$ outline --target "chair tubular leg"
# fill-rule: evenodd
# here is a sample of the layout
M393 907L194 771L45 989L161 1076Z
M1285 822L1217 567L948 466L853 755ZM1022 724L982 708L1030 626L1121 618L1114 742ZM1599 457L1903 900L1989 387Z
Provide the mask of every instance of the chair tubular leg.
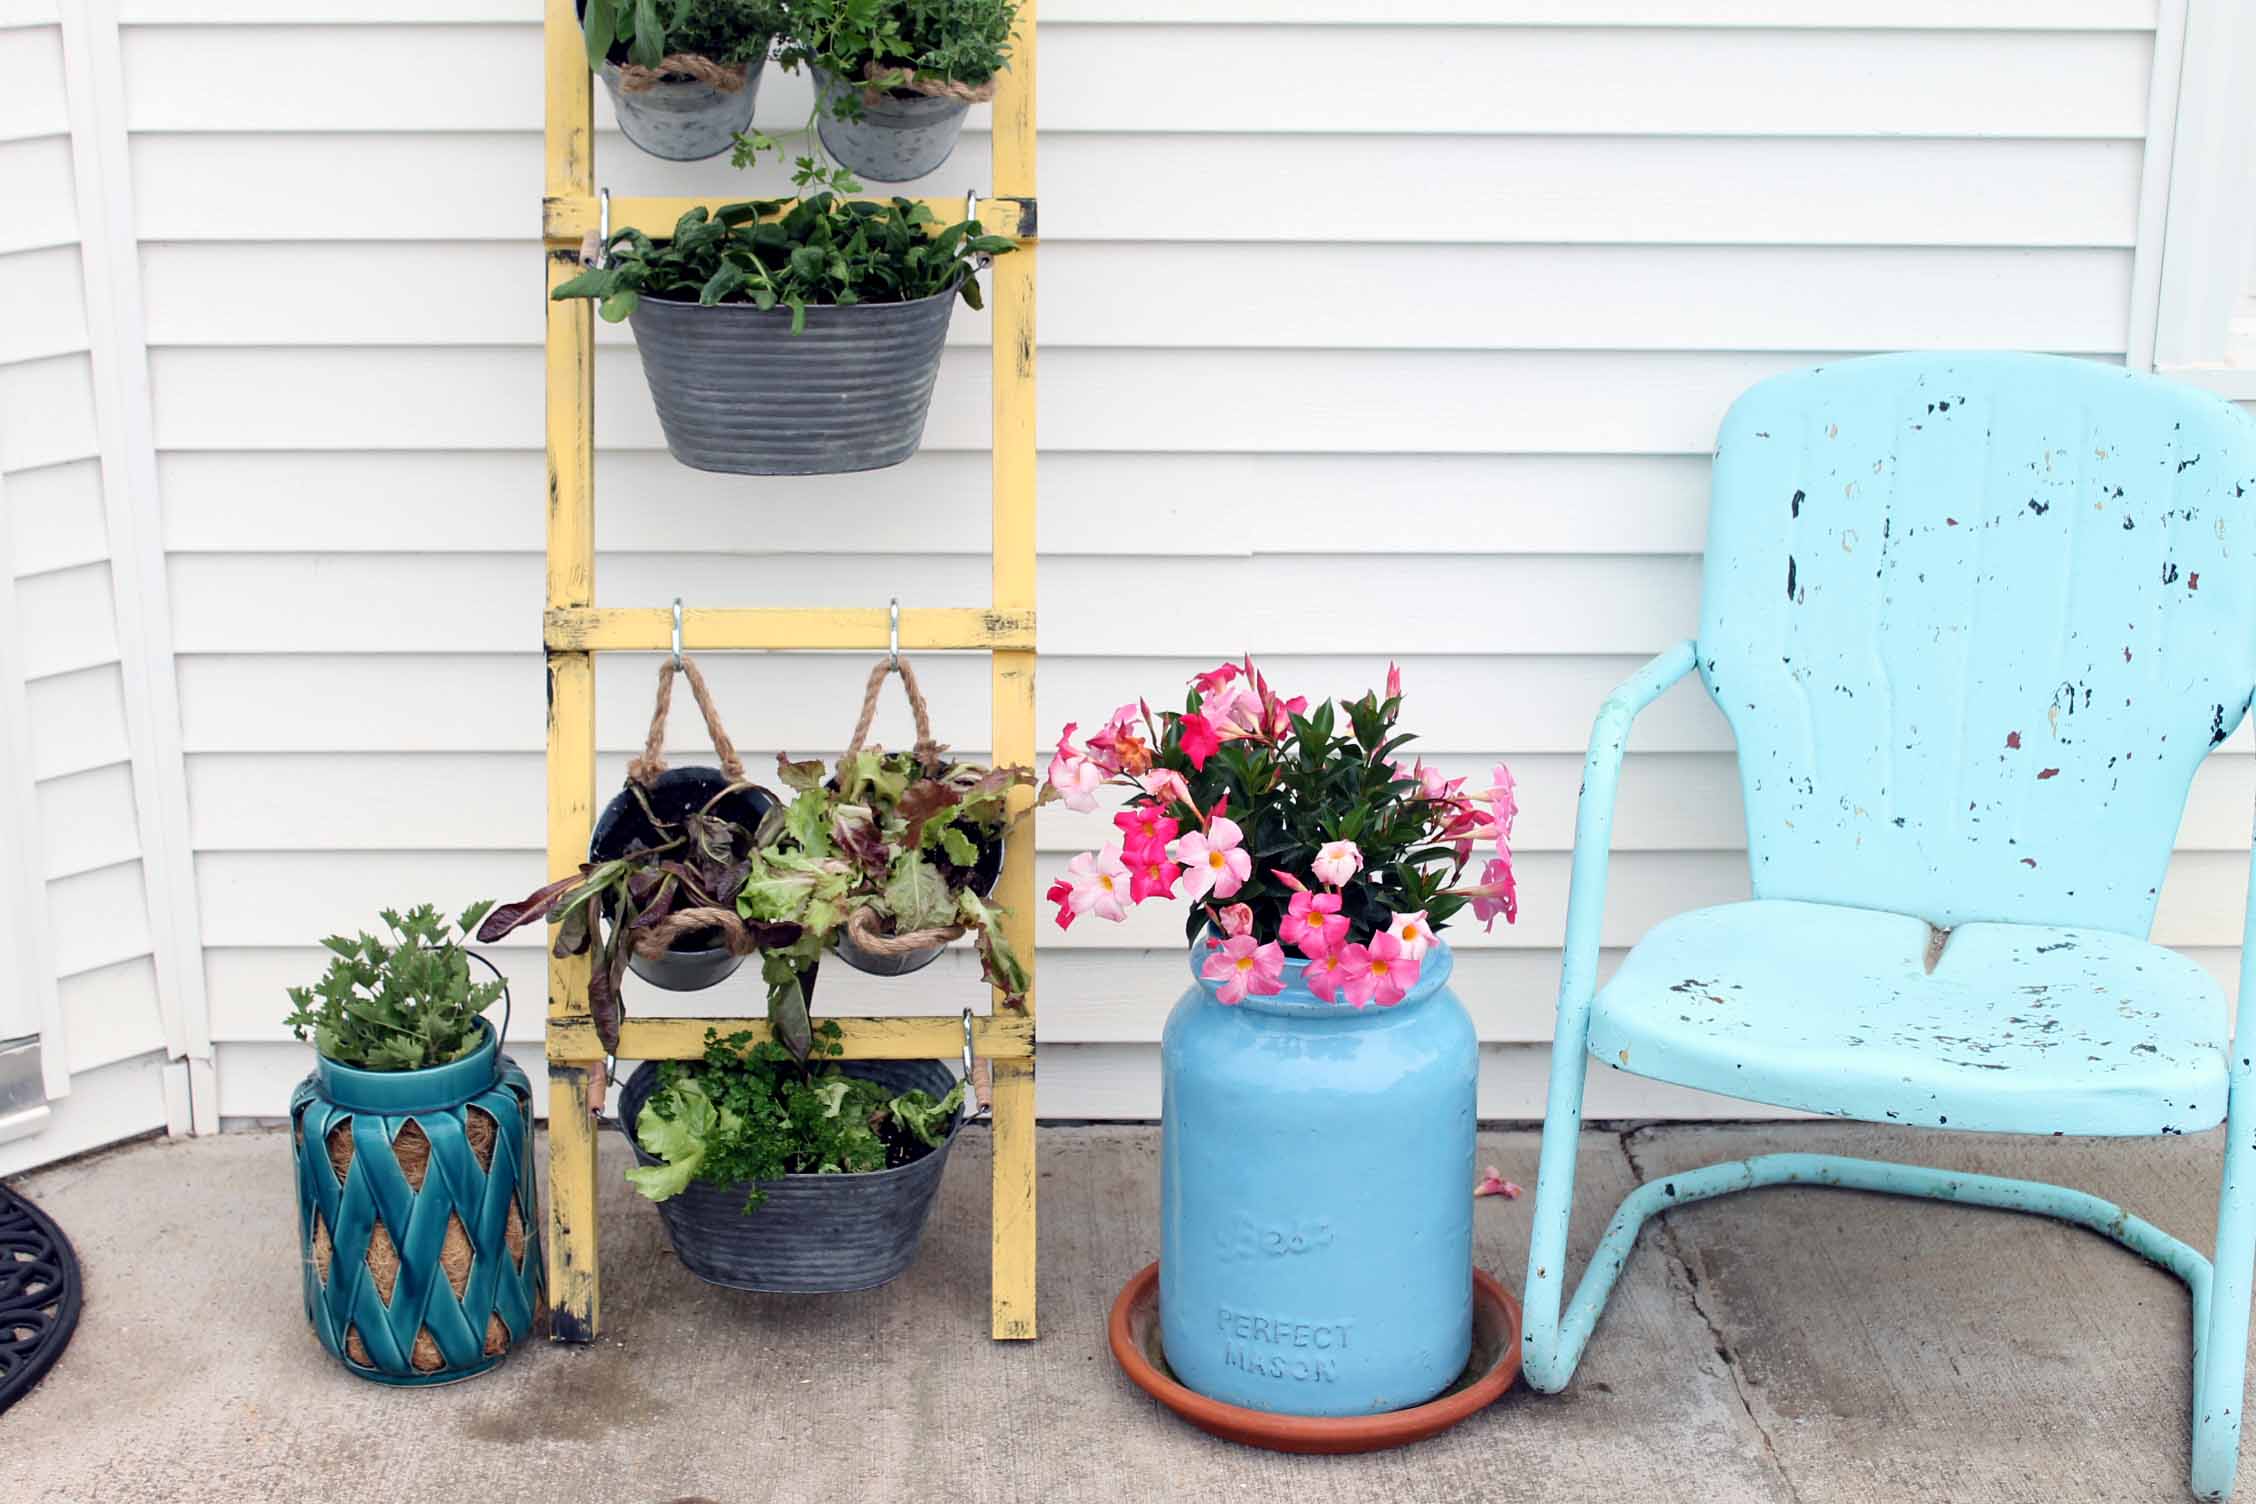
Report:
M2256 1110L2241 1070L2232 1080L2216 1265L2179 1239L2112 1203L2083 1191L2037 1182L1831 1155L1781 1153L1707 1166L1645 1182L1626 1197L1610 1221L1570 1302L1560 1311L1576 1144L1579 1139L1580 1093L1562 1116L1556 1090L1546 1127L1537 1189L1523 1340L1523 1369L1532 1388L1557 1393L1571 1379L1600 1313L1645 1221L1669 1209L1738 1191L1774 1186L1835 1187L1974 1205L2053 1218L2097 1232L2171 1273L2186 1285L2191 1295L2195 1354L2191 1487L2200 1499L2226 1499L2233 1488L2243 1407L2252 1264L2256 1264Z

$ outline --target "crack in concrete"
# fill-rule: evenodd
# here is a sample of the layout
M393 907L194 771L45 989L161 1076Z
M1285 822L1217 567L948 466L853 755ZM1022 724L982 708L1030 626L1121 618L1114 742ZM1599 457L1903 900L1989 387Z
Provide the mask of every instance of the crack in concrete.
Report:
M1762 1446L1763 1454L1792 1504L1800 1504L1801 1496L1772 1437L1753 1404L1741 1366L1720 1323L1702 1299L1700 1280L1677 1234L1671 1211L1665 1210L1656 1215L1657 1235L1655 1240L1687 1302L1706 1327L1715 1352L1730 1377L1733 1393ZM1650 1125L1631 1125L1616 1132L1617 1144L1634 1178L1641 1184L1649 1178L1637 1158L1632 1139Z

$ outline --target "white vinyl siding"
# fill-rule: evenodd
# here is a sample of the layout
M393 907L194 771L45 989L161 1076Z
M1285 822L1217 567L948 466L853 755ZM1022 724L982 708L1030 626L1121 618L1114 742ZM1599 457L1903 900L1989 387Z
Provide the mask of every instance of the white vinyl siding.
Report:
M1708 448L1728 400L1770 373L1854 352L1917 347L2033 348L2119 361L2130 348L2159 12L2155 0L1415 0L1050 0L1042 10L1040 347L1041 727L1093 718L1245 649L1296 691L1355 692L1401 661L1427 756L1461 772L1509 757L1525 781L1519 926L1459 932L1459 986L1488 1043L1483 1112L1539 1114L1581 754L1594 708L1616 681L1695 623ZM540 39L533 0L121 0L127 107L192 838L222 1113L275 1115L306 1059L280 1026L281 988L319 971L318 937L393 903L515 896L542 880ZM667 459L626 331L602 326L597 367L599 601L611 604L973 604L987 597L987 319L957 314L924 452L899 472L794 482L698 475ZM1042 925L1040 1105L1045 1116L1152 1115L1158 1027L1183 980L1178 909L1151 909L1123 927ZM1736 779L1723 721L1688 687L1643 719L1624 781L1606 943L1619 949L1668 912L1746 891ZM2231 982L2256 772L2245 733L2201 775L2156 932ZM746 761L836 751L858 704L862 658L713 655L706 665ZM616 135L598 89L598 181L619 193L772 193L778 173L653 162ZM819 1010L950 1012L981 997L965 956L902 984L825 969ZM605 658L597 673L605 796L647 720L653 660ZM919 659L945 741L976 750L988 737L985 660ZM1609 1075L1593 1088L1597 1115L1746 1111ZM957 156L916 191L950 195L988 180L986 111L975 108ZM537 1040L544 982L536 936L507 948L522 1042ZM1039 828L1043 881L1103 827L1057 812ZM773 132L805 121L806 83L770 69L758 117ZM755 1007L748 979L670 1006ZM701 741L685 708L678 753Z
M3 976L11 995L0 1019L0 1037L26 1025L40 1035L51 1118L38 1136L0 1145L1 1172L167 1124L162 1072L167 1040L156 982L106 516L96 370L77 202L78 161L59 13L51 1L0 14L0 67L11 82L0 110L0 176L10 208L0 219L0 273L11 289L9 315L0 334L0 601L11 614L0 659L0 713L12 745L0 755L0 798L10 801L0 894L17 909Z

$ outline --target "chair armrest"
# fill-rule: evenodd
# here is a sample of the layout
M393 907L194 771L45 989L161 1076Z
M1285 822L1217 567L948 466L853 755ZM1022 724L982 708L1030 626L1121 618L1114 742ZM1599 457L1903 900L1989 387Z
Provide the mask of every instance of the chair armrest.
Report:
M1603 704L1595 720L1585 763L1577 818L1555 1038L1562 1042L1580 1039L1594 989L1615 800L1624 747L1635 716L1697 666L1697 644L1688 638L1663 651L1617 688Z

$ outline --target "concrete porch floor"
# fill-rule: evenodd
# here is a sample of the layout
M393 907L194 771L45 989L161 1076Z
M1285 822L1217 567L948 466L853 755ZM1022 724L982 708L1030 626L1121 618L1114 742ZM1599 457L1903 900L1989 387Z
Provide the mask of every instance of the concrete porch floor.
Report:
M986 1339L986 1134L959 1145L918 1265L893 1287L863 1295L792 1301L704 1287L671 1258L656 1214L621 1182L625 1145L606 1134L603 1180L604 1336L588 1350L529 1343L492 1375L437 1391L392 1391L353 1380L320 1353L300 1310L286 1140L276 1131L133 1146L17 1180L72 1235L86 1269L86 1313L72 1346L41 1386L0 1420L0 1499L16 1501L264 1500L847 1501L1312 1500L2027 1501L2187 1499L2189 1316L2178 1283L2096 1236L2027 1217L1835 1191L1773 1190L1686 1208L1647 1228L1571 1389L1556 1398L1515 1391L1459 1430L1407 1451L1356 1458L1294 1458L1211 1441L1149 1402L1114 1369L1102 1336L1111 1297L1156 1252L1157 1129L1043 1129L1039 1342L1001 1346ZM1639 1178L1780 1148L1898 1158L2087 1187L2206 1249L2213 1233L2218 1136L2129 1142L2008 1139L1802 1124L1590 1131L1582 1144L1577 1266L1617 1201ZM1478 1260L1516 1290L1522 1281L1530 1202L1488 1199L1477 1207ZM1481 1158L1533 1190L1536 1134L1484 1132Z

